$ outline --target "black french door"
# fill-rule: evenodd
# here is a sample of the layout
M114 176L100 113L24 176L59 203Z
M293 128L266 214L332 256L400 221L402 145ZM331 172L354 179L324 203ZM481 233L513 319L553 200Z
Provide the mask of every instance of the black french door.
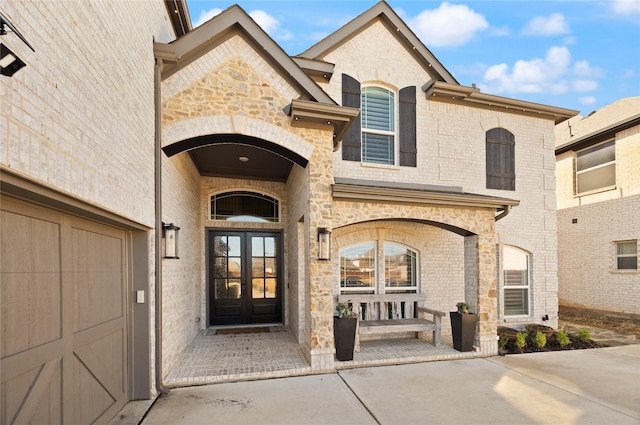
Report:
M208 235L208 265L209 287L209 325L230 325L260 323L282 323L282 267L281 254L282 248L280 232L250 232L209 230Z

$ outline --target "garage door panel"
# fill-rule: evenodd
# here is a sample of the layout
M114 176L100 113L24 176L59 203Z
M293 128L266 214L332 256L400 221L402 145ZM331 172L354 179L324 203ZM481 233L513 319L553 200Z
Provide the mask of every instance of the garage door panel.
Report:
M33 210L24 208L14 212L2 211L0 216L1 242L3 247L9 245L12 249L5 251L0 259L1 270L5 272L18 273L33 272L37 273L60 272L60 223L34 216Z
M58 424L62 422L62 414L61 410L62 400L61 386L62 376L61 358L57 358L36 367L30 370L6 380L2 383L3 394L2 423L11 424Z
M59 225L20 214L2 212L2 247L0 279L3 283L0 287L0 298L11 302L3 302L1 317L2 328L1 335L1 357L3 358L61 337L61 293L59 245ZM39 228L48 231L50 237L43 240L37 237ZM54 248L48 250L42 247L49 244Z
M123 316L123 288L121 283L123 279L123 238L121 234L119 238L112 235L99 233L82 228L74 228L72 232L74 250L72 283L74 290L75 307L74 320L74 332L106 322L115 318Z

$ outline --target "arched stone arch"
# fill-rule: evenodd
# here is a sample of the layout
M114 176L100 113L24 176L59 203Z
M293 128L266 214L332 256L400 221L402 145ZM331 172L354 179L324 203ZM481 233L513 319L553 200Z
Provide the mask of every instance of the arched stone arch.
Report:
M180 149L180 143L187 140L197 139L204 136L227 135L235 135L247 137L253 140L262 140L291 152L303 159L308 162L314 149L313 144L279 126L260 120L243 116L218 115L212 116L196 117L176 122L163 127L162 144L163 150L168 151L173 154L196 147L187 144L184 149ZM267 144L259 147L268 148Z

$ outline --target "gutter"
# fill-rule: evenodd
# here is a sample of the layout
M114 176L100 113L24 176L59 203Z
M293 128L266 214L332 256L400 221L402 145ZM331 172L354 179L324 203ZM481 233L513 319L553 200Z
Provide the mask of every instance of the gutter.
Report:
M154 69L154 107L155 111L154 154L155 203L155 367L156 389L163 394L168 394L170 390L163 385L162 363L162 249L161 245L162 223L162 168L161 164L162 158L161 115L161 76L163 65L162 59L156 59L156 63Z
M512 208L512 205L504 205L503 210L502 212L495 217L495 222L496 222L505 217L509 214Z

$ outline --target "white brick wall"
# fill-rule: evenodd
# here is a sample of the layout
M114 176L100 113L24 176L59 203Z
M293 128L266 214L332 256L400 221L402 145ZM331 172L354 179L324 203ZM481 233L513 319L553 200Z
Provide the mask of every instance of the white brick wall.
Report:
M153 171L154 123L153 81L154 75L153 39L167 42L173 37L164 4L160 2L129 2L126 9L118 2L7 1L2 4L3 12L36 49L34 54L11 32L1 40L28 64L11 78L3 77L0 81L2 104L0 111L0 163L34 179L149 226L154 224Z
M498 236L503 243L521 242L520 247L533 254L533 298L531 314L528 318L520 318L515 322L538 321L547 313L554 321L557 314L556 217L555 185L554 122L520 115L433 101L427 98L419 88L430 80L428 73L416 63L413 57L393 38L382 24L378 23L369 27L322 59L337 64L331 82L323 86L336 101L341 102L341 73L347 73L362 83L382 84L396 90L409 85L417 86L417 167L380 166L341 160L341 149L334 154L335 175L340 177L384 181L414 183L448 186L461 186L463 191L520 200L520 204L505 218L495 223ZM485 132L494 127L502 127L515 134L516 170L516 191L507 191L486 189L485 166Z
M585 196L574 196L574 152L566 152L557 156L558 225L559 299L560 305L577 306L623 313L637 313L640 302L640 273L636 271L616 271L615 241L636 240L640 242L640 148L640 125L616 134L616 188Z

